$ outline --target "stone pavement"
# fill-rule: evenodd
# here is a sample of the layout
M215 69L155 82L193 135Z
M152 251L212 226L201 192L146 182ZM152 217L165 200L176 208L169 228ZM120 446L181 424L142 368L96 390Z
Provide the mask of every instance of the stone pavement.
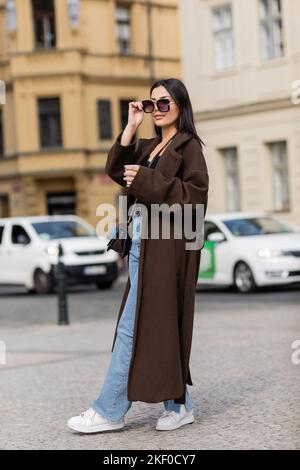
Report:
M156 420L164 409L162 403L154 404L134 402L126 417L126 427L121 431L84 435L70 431L66 425L68 418L85 410L98 393L110 358L110 351L116 318L107 317L82 323L74 322L68 326L58 326L52 323L29 325L18 328L6 326L0 331L0 340L5 341L7 349L7 364L0 366L1 421L0 434L0 449L157 449L300 449L300 365L294 365L291 360L292 342L300 337L300 317L299 304L293 302L285 306L279 303L260 305L253 296L253 304L235 309L215 309L214 304L202 306L197 302L191 360L191 372L194 385L189 388L194 405L195 423L174 431L160 432L155 430Z

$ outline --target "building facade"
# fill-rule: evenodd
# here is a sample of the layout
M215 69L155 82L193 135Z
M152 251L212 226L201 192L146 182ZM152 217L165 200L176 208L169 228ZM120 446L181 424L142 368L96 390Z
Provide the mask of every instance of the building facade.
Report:
M164 76L180 76L180 49L178 5L176 0L143 1L81 0L0 0L0 83L5 85L5 98L0 105L0 217L11 216L74 213L95 225L97 221L96 208L102 202L116 204L120 188L104 173L107 154L117 135L127 123L129 101L149 98L149 89L154 80ZM151 116L147 115L138 131L138 136L151 137L154 133Z
M246 211L267 210L282 220L300 226L300 31L299 27L300 5L299 0L180 0L183 76L192 98L198 132L206 144L205 153L210 173L210 185L209 212Z

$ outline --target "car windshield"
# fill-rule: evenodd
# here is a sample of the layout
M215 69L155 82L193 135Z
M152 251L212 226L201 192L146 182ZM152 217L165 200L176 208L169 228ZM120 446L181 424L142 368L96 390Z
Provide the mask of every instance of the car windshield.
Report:
M248 218L227 220L223 220L223 222L233 235L238 236L247 236L260 235L273 234L290 233L295 231L291 227L273 218L269 217L256 217L254 218Z
M70 220L60 221L38 222L32 224L37 233L41 238L49 240L50 239L66 238L77 237L88 237L95 236L95 232L84 225L76 221Z

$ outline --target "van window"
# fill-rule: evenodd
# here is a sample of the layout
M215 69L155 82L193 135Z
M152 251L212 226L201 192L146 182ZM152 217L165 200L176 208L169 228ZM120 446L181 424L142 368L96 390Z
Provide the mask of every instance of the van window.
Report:
M11 239L13 244L26 244L30 243L31 240L28 234L24 228L20 225L13 225L12 228Z
M71 238L74 237L95 237L95 231L79 222L72 220L62 220L60 221L53 221L33 223L32 226L36 231L41 238L46 239Z
M212 233L222 233L226 239L225 235L215 223L211 221L205 221L204 224L204 232L205 240L207 240L209 234L210 235Z
M4 230L4 226L0 226L0 245L2 242Z

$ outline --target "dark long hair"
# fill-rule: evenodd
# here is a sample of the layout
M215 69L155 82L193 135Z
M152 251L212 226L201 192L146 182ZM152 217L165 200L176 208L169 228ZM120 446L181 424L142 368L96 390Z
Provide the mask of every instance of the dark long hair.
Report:
M195 127L192 107L189 95L187 90L183 82L178 79L174 78L170 78L168 79L162 79L155 82L152 86L150 90L150 98L153 89L161 85L165 87L168 91L176 103L179 109L179 114L178 118L176 122L176 127L178 131L186 132L196 138L199 142L201 146L206 144L202 140L198 135ZM154 125L155 131L157 135L161 135L161 127Z

